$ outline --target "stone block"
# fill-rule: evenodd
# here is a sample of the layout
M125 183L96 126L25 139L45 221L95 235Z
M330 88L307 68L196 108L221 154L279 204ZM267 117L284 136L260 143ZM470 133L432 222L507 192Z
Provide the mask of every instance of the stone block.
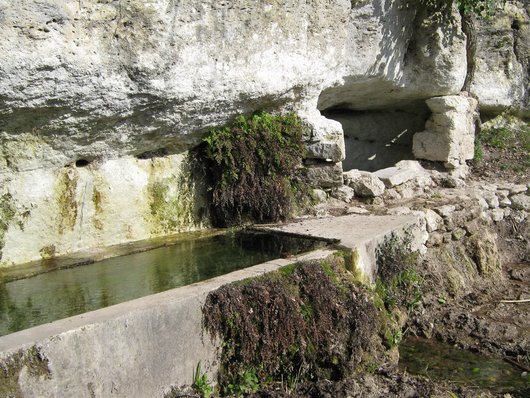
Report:
M345 159L344 151L344 147L343 143L337 142L323 141L318 142L307 145L306 150L306 155L308 158L319 159L328 161L339 162Z
M344 185L342 186L336 187L331 190L331 196L337 199L347 203L351 202L351 201L354 197L354 189L348 186Z
M362 197L375 197L379 196L383 194L385 190L385 186L383 182L377 177L373 173L356 170L351 170L343 174L345 182L348 186L354 189L356 195Z
M451 214L455 212L456 208L454 205L444 205L434 209L440 216L444 218L448 218Z
M313 192L313 197L316 201L320 203L326 201L327 197L327 193L324 190L320 189L314 189Z
M436 231L442 227L444 223L443 222L443 218L438 214L434 211L429 209L425 211L425 217L427 229L428 232L431 232Z
M503 220L505 216L505 213L503 209L496 208L491 211L491 217L494 222L498 222Z
M472 159L474 155L474 141L477 100L463 95L454 95L428 99L426 103L433 113L426 124L426 130L415 134L413 138L413 152L415 157L428 160L444 162L445 166L451 170L464 164L466 160Z
M530 211L530 196L527 195L523 193L515 195L514 195L510 197L511 203L512 201L511 207L517 210L519 210Z
M401 169L397 167L391 167L382 169L372 173L381 180L387 188L391 188L402 184L415 178L417 174L415 171L407 169Z
M300 116L304 124L307 131L307 150L306 157L310 159L317 159L332 162L340 162L345 159L345 149L344 136L341 124L337 121L325 118L317 110L313 109L312 111L304 112L300 112Z
M330 188L337 187L343 185L343 175L342 164L340 163L322 162L324 163L317 163L306 167L305 173L308 181L314 186L317 186L323 188Z
M498 184L498 189L504 191L508 191L510 195L515 195L521 193L523 193L527 191L527 186L523 184L515 184L507 182L502 182Z

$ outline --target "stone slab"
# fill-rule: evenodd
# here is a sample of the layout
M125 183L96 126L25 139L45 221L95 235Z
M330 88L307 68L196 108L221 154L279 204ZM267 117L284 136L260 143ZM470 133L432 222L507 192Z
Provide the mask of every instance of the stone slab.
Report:
M265 229L276 231L306 235L323 238L339 240L339 245L357 252L359 261L357 265L368 281L374 281L377 272L376 257L376 248L386 237L393 233L399 235L410 231L412 235L412 250L420 250L424 242L425 237L424 233L425 227L423 218L416 214L382 216L349 214L345 216L313 219L305 220L284 225L268 227Z
M402 184L411 180L415 178L417 174L415 171L408 169L403 169L396 167L391 167L382 169L372 173L377 177L384 183L387 188L391 188Z

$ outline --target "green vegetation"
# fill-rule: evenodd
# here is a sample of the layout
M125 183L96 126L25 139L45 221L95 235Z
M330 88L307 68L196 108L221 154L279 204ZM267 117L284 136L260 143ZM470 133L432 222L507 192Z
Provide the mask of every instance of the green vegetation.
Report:
M474 147L474 154L473 159L475 162L479 162L483 160L484 156L484 153L482 145L482 141L480 135L476 134L475 138Z
M386 348L392 349L399 345L403 336L402 328L407 314L412 312L421 303L423 298L421 288L423 281L416 271L415 267L418 261L417 254L411 251L412 233L406 233L402 236L392 234L386 237L376 250L376 261L378 268L378 276L374 290L374 304L381 314L381 324L380 335Z
M55 183L55 199L58 207L57 228L62 235L67 230L73 230L77 219L77 207L78 209L76 198L79 175L75 168L65 168L60 171Z
M16 211L13 205L11 195L7 193L1 196L0 197L0 260L2 257L2 253L1 251L4 246L4 240L5 234L7 230L12 219L15 217Z
M493 127L483 130L480 134L482 144L492 147L502 149L516 149L521 148L530 153L530 128L528 125L522 126L512 126L507 125L499 127Z
M499 7L503 7L507 0L455 0L460 12L465 15L471 15L473 14L485 18L491 17Z
M195 370L194 375L194 380L192 386L201 397L202 398L210 398L213 393L213 389L206 373L202 373L201 368L201 363L199 362Z
M495 165L501 170L510 170L516 172L524 172L530 168L530 126L509 115L501 115L491 121L486 123L483 129L476 135L475 148L475 163L479 164L486 159L486 153L490 154L486 160Z
M238 371L236 379L233 383L228 384L226 391L230 396L240 397L250 393L253 393L257 391L260 385L255 368L250 368L252 369Z
M299 177L299 168L304 152L301 120L294 114L276 115L260 112L248 118L241 116L234 121L232 125L211 131L204 140L205 144L204 156L211 180L212 212L215 224L222 226L236 225L246 221L278 221L290 216L298 201L307 194L307 189Z
M223 340L218 384L222 395L244 395L263 387L281 388L288 393L293 393L299 383L321 379L337 380L356 371L360 365L369 359L380 363L382 342L377 333L380 329L380 318L371 298L373 294L358 284L344 267L344 260L338 256L331 256L323 261L312 261L284 267L278 271L242 282L223 286L209 295L203 308L204 326L212 335Z
M411 234L406 234L402 237L391 233L378 247L376 253L376 260L378 268L378 278L376 282L375 290L385 307L387 311L391 311L394 307L398 306L406 308L408 312L412 311L421 303L422 297L421 286L423 282L422 278L416 273L415 266L418 260L417 253L411 251Z
M507 0L434 0L419 0L423 4L434 9L442 9L449 13L450 8L448 7L455 3L461 15L470 16L475 16L483 18L488 18L495 14L498 9L503 7Z
M400 328L393 330L387 330L384 335L385 340L384 342L386 347L390 349L396 347L400 344L403 337L401 330Z
M376 289L388 309L393 309L391 308L397 305L403 305L409 312L415 309L422 301L422 294L420 288L422 283L422 279L413 268L408 268L407 270L401 271L389 280L386 284L378 280L379 291L376 287Z

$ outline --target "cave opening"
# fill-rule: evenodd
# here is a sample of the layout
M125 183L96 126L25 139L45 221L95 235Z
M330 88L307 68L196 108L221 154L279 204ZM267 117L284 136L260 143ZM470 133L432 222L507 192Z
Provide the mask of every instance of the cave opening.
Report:
M361 109L355 109L349 106L336 106L320 111L324 117L340 122L344 131L345 151L346 157L342 163L344 172L354 169L373 172L384 168L393 166L401 160L410 160L414 159L412 148L413 135L418 132L423 131L430 112L425 103L421 102L406 105L402 104L396 107L388 106L383 108Z

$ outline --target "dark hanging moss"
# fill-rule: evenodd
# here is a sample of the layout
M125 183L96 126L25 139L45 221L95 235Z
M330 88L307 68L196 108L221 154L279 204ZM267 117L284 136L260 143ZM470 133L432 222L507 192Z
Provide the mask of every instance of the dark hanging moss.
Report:
M342 257L333 256L322 262L310 262L288 266L275 273L224 286L208 295L203 311L205 328L214 336L219 336L223 340L219 384L222 392L231 393L231 387L244 383L242 375L254 374L257 383L262 385L287 380L296 377L301 381L324 379L338 380L372 361L376 361L381 345L378 335L380 326L378 313L374 306L370 293L354 283L351 275L344 270Z
M224 226L240 224L247 221L268 222L281 220L289 217L299 197L303 197L307 191L299 176L299 170L304 152L304 147L301 121L295 114L273 115L263 112L248 118L240 115L231 126L211 131L204 140L205 144L203 155L206 161L210 179L213 221L215 225Z

